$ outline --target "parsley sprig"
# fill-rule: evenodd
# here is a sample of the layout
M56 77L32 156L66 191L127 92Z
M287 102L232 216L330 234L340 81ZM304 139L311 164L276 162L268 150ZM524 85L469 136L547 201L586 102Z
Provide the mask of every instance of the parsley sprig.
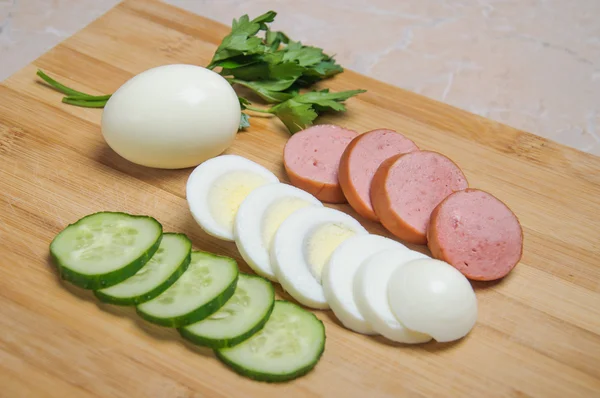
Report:
M321 113L331 111L346 111L343 101L366 90L354 90L332 93L327 89L316 91L306 91L314 84L344 71L333 57L325 53L320 48L306 45L292 40L284 33L270 30L269 24L275 20L276 12L270 11L251 20L248 15L244 15L237 20L233 20L231 31L221 42L207 67L219 73L233 85L244 86L265 102L273 105L269 108L257 108L246 98L238 95L242 111L240 129L250 127L248 111L272 114L279 118L292 134L311 125ZM66 95L62 102L83 107L104 107L111 95L93 96L69 88L54 80L39 70L38 75L49 84Z
M332 111L345 111L347 107L342 103L347 99L366 90L352 90L334 93L330 93L328 89L318 91L313 91L297 95L268 109L261 109L245 105L245 109L260 112L273 114L281 120L292 134L308 127L318 117L319 112Z
M220 68L219 73L232 83L245 87L250 90L267 103L276 104L267 109L253 107L247 99L240 97L240 102L244 104L243 109L275 115L282 121L292 134L311 125L320 113L328 111L346 111L343 101L366 90L353 90L336 93L330 93L328 89L303 93L299 90L307 88L320 81L342 72L343 68L335 61L334 57L324 53L322 49L293 41L284 33L270 30L269 23L273 22L276 15L275 11L270 11L252 20L245 14L238 20L233 20L231 33L225 37L215 53L208 67L212 69ZM249 123L247 114L243 112L240 128L246 127Z

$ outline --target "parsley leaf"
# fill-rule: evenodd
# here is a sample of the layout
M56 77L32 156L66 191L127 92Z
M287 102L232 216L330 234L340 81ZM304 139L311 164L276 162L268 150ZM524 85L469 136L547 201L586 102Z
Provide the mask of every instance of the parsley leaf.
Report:
M251 22L261 24L260 30L268 30L268 27L264 24L273 22L277 13L273 11L269 11L256 18Z
M240 123L238 129L238 130L242 130L250 126L249 120L250 116L246 113L242 112L246 109L247 109L247 105L250 105L250 100L249 102L246 98L239 96L238 95L238 99L240 104L241 111L242 109Z
M238 20L233 20L231 33L225 37L217 49L208 67L212 69L215 67L217 62L226 59L241 55L256 54L264 53L267 48L262 39L255 35L262 30L268 30L266 23L272 22L277 14L273 10L268 12L252 20L250 20L248 15L244 15Z
M304 73L305 69L301 66L295 63L291 62L282 62L284 63L272 64L269 67L269 74L270 78L275 79L286 79L293 78L294 80L299 77Z
M352 90L334 93L330 93L328 88L323 90L310 92L300 95L295 98L296 101L302 103L309 103L314 105L315 109L322 111L332 110L335 111L345 111L346 109L342 102L355 95L365 92L365 90Z
M258 59L254 56L247 56L241 55L239 56L233 57L223 60L215 62L214 65L216 67L221 67L225 70L241 68L250 65L260 62L260 59ZM226 73L222 75L227 75Z
M242 112L239 126L238 130L243 130L246 128L250 127L249 119L250 117L249 115L243 112Z
M326 57L324 54L322 49L316 47L308 46L304 46L299 42L292 42L290 41L288 45L285 49L283 56L283 61L292 61L296 62L301 66L309 66L314 65L322 61Z
M365 92L367 90L354 90L332 93L327 89L319 91L314 91L298 95L269 109L268 112L276 115L286 126L292 134L310 126L317 117L319 112L332 111L345 111L346 109L342 102L355 95Z
M306 87L318 81L332 76L343 71L331 56L327 55L318 47L304 45L300 42L290 40L288 36L281 32L269 30L268 23L273 22L277 13L270 11L252 20L247 15L243 15L239 20L234 20L231 33L224 38L217 50L208 68L221 67L221 75L228 76L247 81L270 80L297 78L299 86ZM264 38L258 37L259 31L265 31Z
M282 32L275 32L268 30L265 35L265 44L269 47L271 51L276 51L282 43L287 44L289 41L289 37Z
M224 69L221 71L221 75L226 76L232 76L235 78L243 80L254 81L264 80L264 79L269 77L269 65L263 62L259 62L250 65L244 66L239 67L234 69Z
M284 124L292 134L304 129L312 124L312 122L316 119L318 115L310 104L302 104L290 99L276 106L269 111L269 112L275 114Z
M280 80L248 81L236 79L231 79L230 82L239 84L248 88L249 88L266 101L272 103L279 103L287 100L293 97L296 94L292 92L283 92L286 90L295 82L295 78L289 78L291 79Z
M323 61L317 64L312 66L303 72L303 74L298 80L297 84L303 87L307 87L317 82L331 77L339 73L343 72L343 68L332 60L329 61Z

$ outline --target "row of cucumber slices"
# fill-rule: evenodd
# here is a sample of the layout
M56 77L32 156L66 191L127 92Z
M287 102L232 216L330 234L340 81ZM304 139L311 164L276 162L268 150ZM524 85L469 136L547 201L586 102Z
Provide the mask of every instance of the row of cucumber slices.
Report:
M143 319L162 326L177 328L182 337L195 344L213 348L217 357L240 374L258 380L274 382L290 380L305 374L315 366L324 351L325 333L323 323L313 314L290 302L276 300L272 284L262 277L240 273L234 259L200 251L192 251L192 243L185 234L163 233L162 225L152 217L110 212L100 212L85 217L61 231L50 244L50 251L63 279L83 288L93 290L96 297L104 302L119 305L132 305Z

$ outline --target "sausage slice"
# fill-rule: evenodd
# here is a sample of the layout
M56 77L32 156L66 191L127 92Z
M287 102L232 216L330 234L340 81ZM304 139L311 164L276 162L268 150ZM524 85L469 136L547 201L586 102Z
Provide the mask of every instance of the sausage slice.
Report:
M355 211L367 219L378 221L378 218L373 209L370 197L370 189L373 176L383 161L395 155L419 150L415 143L401 134L392 130L378 129L360 135L353 139L342 155L340 163L339 176L339 183L346 198Z
M453 192L467 188L468 184L466 178L458 166L445 156L436 152L428 151L416 151L405 154L400 154L392 157L383 162L376 172L371 185L371 201L376 214L385 228L399 238L408 242L418 244L427 244L426 231L432 211L440 202Z
M294 134L287 142L284 149L284 166L291 183L295 186L310 193L323 202L334 203L344 203L346 200L338 181L338 172L341 155L351 140L357 136L357 132L333 125L316 125Z
M473 280L488 281L499 279L507 275L521 259L523 247L523 234L521 226L517 217L504 203L492 195L484 191L476 189L467 189L452 194L439 204L432 213L428 230L428 245L434 257L447 262L455 267L468 278Z

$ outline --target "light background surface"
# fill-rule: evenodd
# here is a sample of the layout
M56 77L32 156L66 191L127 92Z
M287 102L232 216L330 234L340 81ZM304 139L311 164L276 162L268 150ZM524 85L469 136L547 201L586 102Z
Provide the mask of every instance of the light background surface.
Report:
M325 0L166 0L166 2L230 25L231 19L248 12L251 17L272 9L279 13L273 28L283 30L296 40L323 47L327 52L337 54L337 60L345 67L375 78L600 156L600 1L596 0L437 0ZM0 82L64 39L82 28L119 2L115 0L0 0Z

